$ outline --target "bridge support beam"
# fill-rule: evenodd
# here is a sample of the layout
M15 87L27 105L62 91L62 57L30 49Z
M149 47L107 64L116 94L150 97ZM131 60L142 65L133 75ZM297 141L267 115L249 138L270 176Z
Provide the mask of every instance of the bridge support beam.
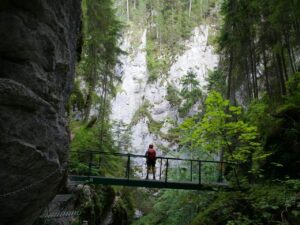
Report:
M215 191L221 188L224 189L229 189L228 185L224 184L201 184L193 182L170 182L172 181L164 182L166 181L148 180L131 179L123 178L112 178L92 176L91 177L85 176L72 176L72 175L68 177L71 181L75 181L81 183L87 183L107 185L113 185L130 186L135 187L158 188L176 189L195 190L206 190Z

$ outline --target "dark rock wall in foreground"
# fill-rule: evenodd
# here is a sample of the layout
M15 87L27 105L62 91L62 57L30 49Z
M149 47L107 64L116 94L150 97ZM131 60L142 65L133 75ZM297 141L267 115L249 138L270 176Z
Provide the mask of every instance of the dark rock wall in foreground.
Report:
M62 185L65 173L64 166L67 160L69 140L66 117L66 107L72 85L77 52L78 39L80 32L81 0L0 0L0 7L0 225L31 225Z

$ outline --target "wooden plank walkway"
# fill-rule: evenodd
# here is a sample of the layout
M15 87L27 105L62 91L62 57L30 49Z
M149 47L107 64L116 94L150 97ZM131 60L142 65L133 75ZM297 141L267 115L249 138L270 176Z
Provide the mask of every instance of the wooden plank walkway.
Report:
M97 184L110 185L114 185L129 186L136 187L159 188L176 189L193 190L209 190L213 191L221 189L231 189L227 184L223 183L219 183L201 184L194 182L181 182L167 181L167 182L159 180L134 179L130 178L131 179L121 178L113 178L94 176L89 176L69 175L69 180L72 182L76 181L76 182Z

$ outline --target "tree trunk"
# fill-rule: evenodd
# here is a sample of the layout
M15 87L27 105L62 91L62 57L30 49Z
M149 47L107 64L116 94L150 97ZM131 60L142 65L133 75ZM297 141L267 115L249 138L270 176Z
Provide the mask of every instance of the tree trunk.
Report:
M271 94L269 80L269 76L268 72L267 63L266 51L264 48L263 53L263 60L264 70L265 82L265 86L268 96L271 97Z
M281 58L284 75L285 79L286 82L288 79L288 75L287 68L285 60L284 52L284 48L282 46L281 51Z
M250 46L250 56L252 76L253 88L254 98L257 99L258 99L258 89L257 78L256 67L256 63L255 50L253 45L253 41L254 39L252 37L252 33L249 40Z
M288 53L288 56L292 72L294 74L296 71L294 61L295 63L295 60L292 55L290 41L288 32L286 31L284 35L286 44L286 48Z
M297 16L294 16L295 20L294 21L293 26L295 30L295 32L298 34L296 35L298 38L298 42L299 40L298 46L300 43L300 27L299 22Z
M107 103L108 85L108 72L106 72L106 73L103 80L103 87L101 96L101 100L99 114L100 122L101 126L100 131L100 135L99 140L101 148L102 148L103 143L103 139L105 131L104 132L105 126L104 128L105 122L105 121L107 118L106 112L107 108ZM109 69L107 65L106 67L106 71L109 71Z
M227 96L226 96L229 101L232 102L231 93L232 76L233 62L233 51L234 50L230 49L229 62L228 76L227 81Z
M192 0L189 0L189 18L190 18L192 10Z
M107 91L105 91L104 94L105 95L101 97L101 101L100 108L101 106L100 112L100 116L99 114L100 119L100 123L101 127L100 129L99 142L102 149L103 144L104 130L104 126L106 115L105 116L106 108L106 97Z
M92 103L92 94L90 90L91 90L89 87L88 93L86 99L84 110L84 121L87 121L89 117Z
M126 0L127 16L127 20L128 22L130 18L129 7L129 0Z
M249 70L248 60L246 58L245 60L246 76L246 82L248 94L249 100L252 100L253 98L253 93L251 87L251 81L250 77Z
M162 47L162 41L161 28L159 28L159 49L161 55Z
M295 52L293 48L291 48L291 55L293 59L295 71L296 73L298 70L296 61Z
M282 96L286 94L285 82L284 77L283 70L281 62L280 56L277 52L276 54L276 57L279 77L279 81L281 92L281 94Z
M93 100L92 97L95 90L96 80L97 80L96 67L96 58L95 47L96 46L92 45L90 47L90 54L92 55L93 61L92 65L89 66L91 67L90 69L87 81L88 89L84 110L84 121L88 121L90 114L91 109Z

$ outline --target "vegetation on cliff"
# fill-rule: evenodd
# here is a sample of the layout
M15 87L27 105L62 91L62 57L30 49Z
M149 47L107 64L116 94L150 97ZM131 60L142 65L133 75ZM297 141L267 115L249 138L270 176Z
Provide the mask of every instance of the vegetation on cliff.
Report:
M89 160L89 155L84 152L92 151L119 152L118 144L113 137L112 125L109 120L110 108L110 103L115 94L117 84L119 79L116 73L115 68L118 63L118 57L122 52L119 47L118 43L123 25L117 17L113 0L105 0L100 2L95 0L82 0L83 16L83 48L80 62L77 68L74 91L71 97L69 107L69 114L72 139L70 157L70 165L69 172L77 174L85 174L90 170L95 175L101 175L118 174L123 171L123 161L115 158L102 156L94 159L100 161L102 166L98 168L93 167L91 169L85 162ZM133 215L133 209L132 202L130 198L131 194L126 188L115 188L96 185L84 185L75 197L76 201L76 209L81 211L80 220L87 220L89 224L96 225L102 223L105 219L111 224L129 224Z
M147 28L147 44L146 48L147 54L147 66L149 73L148 83L154 83L159 77L167 78L169 69L175 59L184 49L183 41L188 39L191 35L194 28L204 21L215 16L210 16L210 12L213 14L211 10L219 0L147 0L116 0L116 4L120 18L125 21L136 32L137 27L142 27Z
M300 163L300 86L299 39L300 29L299 22L300 14L298 1L290 1L278 0L273 2L253 0L224 0L221 7L222 19L218 36L214 44L218 46L221 59L218 69L208 74L206 90L201 90L195 74L191 71L183 77L180 91L170 84L167 89L167 99L172 107L177 109L183 122L167 134L161 132L162 124L154 120L151 114L151 104L145 101L136 112L129 127L133 127L142 119L147 119L149 131L178 144L180 154L196 157L239 161L240 167L236 170L229 167L225 169L228 183L236 190L232 192L188 192L164 190L157 191L155 195L142 190L134 190L140 195L148 197L153 207L144 199L134 206L135 198L130 198L133 190L113 190L121 196L116 206L119 215L127 214L126 225L133 221L133 208L141 210L144 215L132 224L156 225L209 224L223 225L278 224L300 224ZM104 150L112 152L118 152L118 144L112 139L113 135L109 121L109 103L114 94L116 77L113 70L120 52L117 43L121 26L115 15L111 1L106 0L104 5L91 1L85 1L85 17L87 22L84 24L85 38L82 63L78 68L78 76L75 90L71 99L72 117L81 120L72 123L72 130L75 136L72 145L73 151L90 150ZM207 9L212 7L216 1L182 1L117 0L116 4L122 9L118 11L128 23L140 23L147 26L147 64L149 71L149 82L155 82L158 77L165 76L174 58L182 50L181 41L189 37L191 31L207 14ZM104 192L95 188L95 193L100 193L92 205L80 205L86 210L101 215L105 210L99 206L101 197ZM122 162L107 158L107 162L110 166L94 172L98 174L122 171ZM190 117L189 111L200 102L203 108ZM70 169L81 172L87 169L75 162ZM104 33L96 31L99 27L103 27ZM228 178L234 176L234 181Z
M299 154L300 122L299 93L300 89L299 70L299 9L297 0L288 2L279 0L274 2L264 1L241 1L229 0L223 2L222 7L223 20L218 38L215 43L219 46L221 58L219 69L210 73L208 77L207 94L203 111L190 118L186 119L174 133L176 139L184 149L194 151L193 155L204 156L203 151L212 152L222 158L227 159L239 159L243 165L237 173L240 183L240 192L224 193L197 193L197 199L193 193L185 193L183 198L175 191L163 191L155 200L153 210L135 224L254 224L298 224L300 220L299 190L300 162ZM168 100L174 106L179 102L176 97L181 95L174 88L168 87ZM193 210L187 211L188 205L193 205ZM181 218L186 218L183 222Z

